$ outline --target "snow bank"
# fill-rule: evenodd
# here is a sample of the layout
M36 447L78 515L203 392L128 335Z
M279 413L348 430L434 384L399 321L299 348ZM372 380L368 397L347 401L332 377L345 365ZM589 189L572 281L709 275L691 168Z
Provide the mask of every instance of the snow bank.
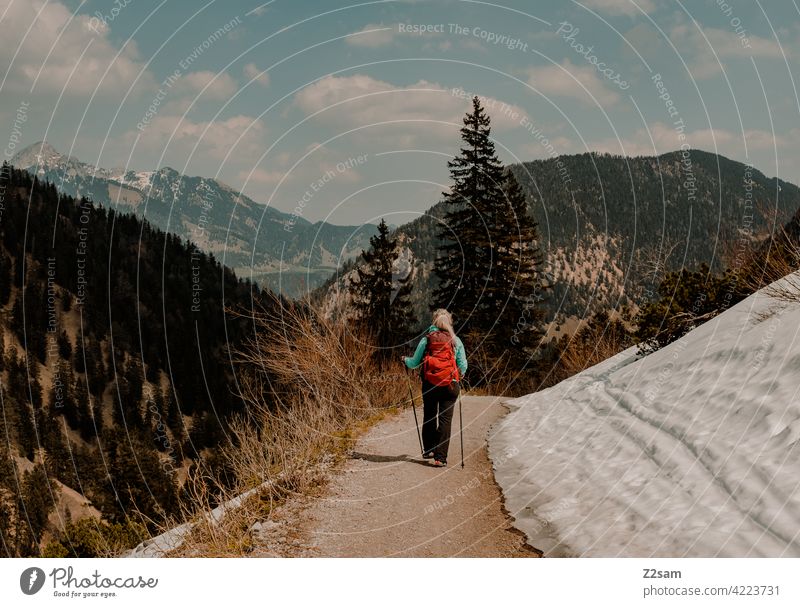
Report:
M146 557L157 558L165 556L171 551L180 548L194 527L194 523L184 523L157 536L144 541L123 556L130 558L142 558ZM261 483L261 485L231 499L205 514L212 523L216 524L220 522L226 513L241 506L245 499L262 489L268 487L269 482Z
M759 292L665 348L644 358L631 349L551 388L509 402L511 411L493 430L489 448L508 508L532 545L552 555L615 556L800 556L800 304L779 304Z

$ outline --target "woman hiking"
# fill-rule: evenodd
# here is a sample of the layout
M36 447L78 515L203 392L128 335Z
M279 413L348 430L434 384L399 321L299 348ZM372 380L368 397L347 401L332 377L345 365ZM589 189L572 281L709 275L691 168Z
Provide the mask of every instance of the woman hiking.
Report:
M422 428L423 458L433 460L432 465L442 467L447 466L447 457L451 432L451 424L456 401L460 390L460 381L467 369L467 361L463 344L454 332L451 313L444 309L438 309L433 313L432 324L420 341L413 356L401 358L408 369L414 369L422 365L423 424Z

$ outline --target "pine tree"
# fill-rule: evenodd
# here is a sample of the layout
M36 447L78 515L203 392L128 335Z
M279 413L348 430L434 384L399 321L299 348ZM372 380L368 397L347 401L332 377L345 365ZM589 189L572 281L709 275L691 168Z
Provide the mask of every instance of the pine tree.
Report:
M21 492L17 495L16 512L17 523L16 528L17 534L15 538L17 556L31 556L39 554L38 545L47 526L49 514L53 511L56 502L54 498L59 492L58 488L51 483L42 464L37 464L34 468L23 474Z
M38 444L36 434L36 429L33 420L33 411L27 401L17 399L12 396L4 396L6 406L13 412L14 420L14 428L21 455L33 462Z
M41 429L42 442L45 452L44 464L48 475L57 479L67 485L73 486L74 473L72 465L72 459L67 446L68 435L66 431L65 423L62 417L53 415L53 411L49 410L42 420Z
M460 132L464 144L459 153L448 165L453 183L449 191L442 194L448 209L438 233L441 243L434 265L434 272L440 283L433 293L432 309L442 307L451 311L459 331L468 336L488 332L493 324L496 310L492 309L484 295L496 263L492 240L496 233L497 213L504 200L502 188L506 179L503 167L496 154L494 144L490 138L490 119L481 106L479 99L474 97L472 111L465 116Z
M496 322L489 339L496 356L506 355L508 359L504 366L515 372L522 370L536 353L544 335L542 302L547 285L543 283L542 270L543 258L539 245L538 226L529 212L526 196L513 174L507 170L503 191L505 199L498 215L498 228L494 239L497 262L487 293L488 303L497 311Z
M84 440L90 440L94 435L94 429L91 417L91 398L87 388L85 379L79 377L76 380L72 390L72 412L67 414L67 421L74 430L78 430Z
M11 270L12 262L1 249L0 251L0 306L5 306L8 302L10 298L12 282Z
M539 305L543 286L541 279L542 256L538 246L538 227L529 212L525 194L510 171L506 170L498 159L490 135L490 121L476 96L471 113L465 116L461 134L464 144L459 153L448 165L453 183L449 192L443 194L448 209L439 232L441 244L433 267L440 284L434 292L433 308L442 307L450 310L468 349L480 348L480 355L474 357L487 363L471 365L473 378L479 378L496 372L519 371L525 367L536 350L543 334L541 328L543 314Z
M86 337L80 333L77 338L77 342L74 354L74 370L78 373L86 373L86 342L85 344Z
M399 256L397 241L389 236L389 229L383 218L378 227L378 233L370 238L370 250L362 251L361 258L362 263L356 268L357 278L350 287L357 316L369 329L374 335L382 357L388 356L392 347L402 344L410 338L410 331L416 323L411 307L410 294L412 272L402 278L395 276L393 270L395 262Z
M57 339L59 355L62 359L70 360L72 355L72 348L71 343L66 331L62 331L59 335Z

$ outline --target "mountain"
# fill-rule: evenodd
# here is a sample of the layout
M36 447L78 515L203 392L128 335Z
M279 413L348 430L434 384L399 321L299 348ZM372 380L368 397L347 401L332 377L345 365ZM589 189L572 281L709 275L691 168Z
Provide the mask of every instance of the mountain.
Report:
M636 305L653 296L665 272L685 267L694 268L705 262L716 272L732 265L741 249L772 228L774 220L782 225L800 209L800 189L791 183L767 177L755 169L712 153L691 149L688 162L680 150L658 156L633 158L593 153L564 156L509 166L528 195L530 212L537 221L546 262L546 277L550 284L544 304L556 334L560 324L569 325L599 309ZM438 246L437 230L446 210L440 201L421 217L395 230L406 259L413 258L415 311L422 321L428 316L429 296L436 284L432 269ZM335 310L346 306L344 271L324 286L328 308Z
M165 233L137 217L59 193L53 184L40 181L27 172L4 165L0 180L4 203L0 234L0 422L0 550L17 556L37 554L43 538L40 527L25 539L13 527L36 508L36 520L45 521L58 501L48 492L59 482L62 495L76 491L107 521L125 523L134 506L156 523L179 513L178 493L189 469L204 461L212 465L218 447L230 440L228 421L245 410L231 356L253 332L246 312L263 300L261 292L205 252L173 235ZM33 493L23 513L10 502L22 472L37 471L28 485Z
M312 223L305 219L258 203L216 179L187 176L167 167L154 171L141 171L100 168L63 154L45 142L38 142L22 150L12 158L11 164L36 174L38 178L55 184L61 192L74 197L85 196L97 204L144 218L155 226L193 242L239 274L290 296L299 296L323 282L344 261L360 253L377 229L372 223L359 226L340 226L322 222Z
M653 557L800 556L800 493L797 489L800 436L800 376L796 371L800 350L795 328L800 324L799 274L788 278L794 301L776 301L768 288L753 295L655 353L641 358L633 347L546 390L506 402L512 410L494 430L489 442L497 479L516 525L545 555Z

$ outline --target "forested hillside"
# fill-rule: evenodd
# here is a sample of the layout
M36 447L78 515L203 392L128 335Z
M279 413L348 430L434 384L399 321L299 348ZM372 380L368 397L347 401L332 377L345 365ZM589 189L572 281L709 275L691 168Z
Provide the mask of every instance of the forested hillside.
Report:
M687 161L679 151L655 157L627 157L590 153L534 161L509 167L527 193L530 211L538 223L550 286L546 294L547 320L558 323L569 317L583 318L598 310L638 304L653 297L666 272L684 267L695 269L705 262L714 272L725 269L737 255L737 247L748 247L754 238L765 236L794 216L800 206L800 189L791 183L764 176L760 171L712 153L692 149ZM396 229L399 242L412 253L415 270L413 300L417 317L424 320L429 313L428 302L437 282L431 271L438 246L437 225L442 219L444 211L441 201L419 218ZM328 281L328 291L335 281Z
M298 214L285 213L265 204L260 204L217 179L185 175L167 166L155 171L140 171L98 167L61 153L45 142L38 142L20 151L11 161L16 167L26 169L40 179L55 184L59 192L76 197L85 197L102 206L133 214L157 227L193 242L242 276L290 296L301 296L328 278L340 263L358 254L376 231L375 225L341 226L320 221L313 223Z
M58 510L63 503L54 493L59 481L71 495L75 490L106 520L122 523L137 510L156 522L176 513L180 484L190 465L202 458L212 463L216 447L226 441L226 422L242 408L227 348L241 343L248 330L247 320L228 313L233 310L247 311L260 294L214 258L172 234L166 234L142 220L59 194L54 185L40 182L26 172L4 165L0 185L3 206L0 221L0 302L2 333L0 361L3 449L0 483L2 549L9 555L37 554L44 536L75 513Z

